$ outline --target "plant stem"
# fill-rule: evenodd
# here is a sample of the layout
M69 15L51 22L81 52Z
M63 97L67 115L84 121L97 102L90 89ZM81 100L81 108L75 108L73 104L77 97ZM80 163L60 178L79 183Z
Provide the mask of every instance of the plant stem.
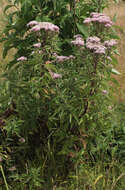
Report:
M3 177L6 188L6 190L10 190L9 189L6 179L3 169L2 165L0 165L1 172Z
M76 28L76 1L75 0L71 0L70 3L70 11L71 11L73 15L73 19L74 23L72 24L74 24L73 29L73 33L75 36Z
M103 2L101 1L103 0L98 0L98 12L101 12L101 7Z

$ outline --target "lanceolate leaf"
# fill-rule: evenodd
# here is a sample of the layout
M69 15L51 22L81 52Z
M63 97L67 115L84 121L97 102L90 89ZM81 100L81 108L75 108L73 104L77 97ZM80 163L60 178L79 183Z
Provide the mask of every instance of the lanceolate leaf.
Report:
M121 73L115 69L114 68L111 70L113 74L120 75Z
M89 35L88 29L85 25L77 23L78 30L87 38Z

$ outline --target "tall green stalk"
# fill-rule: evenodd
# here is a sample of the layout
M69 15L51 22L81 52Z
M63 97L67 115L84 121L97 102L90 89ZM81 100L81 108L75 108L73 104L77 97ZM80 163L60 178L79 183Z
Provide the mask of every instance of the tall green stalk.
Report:
M9 189L6 179L2 165L0 165L1 172L3 177L6 188L6 190L10 190Z

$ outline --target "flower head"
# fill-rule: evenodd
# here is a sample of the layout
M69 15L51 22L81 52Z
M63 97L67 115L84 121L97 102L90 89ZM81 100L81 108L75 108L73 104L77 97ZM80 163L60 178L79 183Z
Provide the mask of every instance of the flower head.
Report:
M74 39L76 39L81 38L82 40L82 35L80 34L76 34L75 36L74 34Z
M59 32L59 27L51 23L47 22L41 22L39 23L40 29L44 29L46 31L58 32L57 33Z
M96 43L100 43L100 38L96 37L97 36L94 36L87 38L87 42Z
M91 23L92 19L88 17L89 18L87 18L82 22L85 24L87 24Z
M96 50L95 51L96 54L105 54L105 47L103 46L98 46Z
M50 70L49 72L51 76L53 79L62 78L62 75L57 73L55 73Z
M41 46L41 43L37 43L33 45L33 47L38 48L42 47Z
M109 107L108 105L108 110L111 111L112 111L113 107L110 105Z
M82 46L84 46L84 40L82 39L82 35L78 34L74 36L75 40L71 41L72 44L79 47Z
M23 56L20 57L16 60L19 61L26 61L27 59L27 57Z
M101 44L100 40L101 39L95 36L87 38L86 43L86 47L89 49L94 51L94 53L99 54L105 54L106 47Z
M106 27L108 28L112 26L113 23L112 22L110 19L111 18L102 13L94 12L90 14L90 17L86 18L83 23L88 24L93 22L93 23L97 22L96 23L102 24Z
M22 136L19 140L20 143L25 143L25 140Z
M76 57L72 55L68 56L61 56L63 55L60 56L55 53L53 54L56 58L56 62L58 62L62 63L62 62L70 60L75 58Z
M58 56L57 54L56 59L56 61L59 62L63 62L68 60L70 58L67 56Z
M113 39L109 40L108 40L104 42L104 45L109 48L115 46L117 43L117 41Z
M113 61L112 60L110 56L107 56L107 58L109 61Z
M108 91L106 90L102 90L102 92L104 95L108 94Z
M28 28L30 25L30 27L38 24L38 22L34 20L35 21L30 21L27 25Z
M41 29L39 25L36 25L29 30L32 32L37 32L41 30L39 29Z
M34 22L36 21L30 21L32 22L28 23L28 27L29 26L33 27L29 30L32 32L37 32L43 29L43 30L47 31L56 32L54 33L59 33L59 27L58 26L53 24L49 22L36 22L38 21Z

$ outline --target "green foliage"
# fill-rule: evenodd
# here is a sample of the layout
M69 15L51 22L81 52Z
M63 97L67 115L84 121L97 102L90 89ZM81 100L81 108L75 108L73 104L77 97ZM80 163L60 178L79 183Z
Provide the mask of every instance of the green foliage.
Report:
M0 141L1 145L0 152L0 156L5 173L6 178L10 189L37 190L55 190L63 189L76 190L74 189L93 190L103 188L103 190L122 190L124 186L123 182L124 174L124 169L119 161L124 155L124 136L120 135L124 132L124 120L122 124L120 119L116 118L117 112L114 112L114 106L112 100L112 95L113 87L108 83L116 80L112 77L112 73L119 74L113 67L117 62L113 55L117 53L115 46L106 50L105 54L96 54L90 49L86 47L78 47L72 45L72 39L74 35L80 33L85 40L85 45L87 41L87 37L96 36L100 38L101 43L112 38L118 39L114 29L95 24L87 26L81 22L94 11L102 11L106 4L102 1L82 1L60 0L56 1L48 0L44 1L24 0L15 0L5 8L5 14L8 19L8 23L3 32L5 42L3 54L5 57L9 49L13 47L17 50L13 61L7 64L4 71L1 75L0 114L0 130L1 134ZM42 29L38 32L32 32L27 26L30 20L35 20L39 22L52 22L60 27L59 33ZM63 61L59 61L57 54L67 55ZM13 13L6 13L13 5L15 8ZM41 47L35 49L34 44L39 42ZM19 60L20 56L25 56L23 61ZM5 189L4 182L1 187Z
M17 0L9 2L9 5L6 6L4 11L6 15L6 18L8 22L4 30L4 34L5 38L3 38L5 42L4 45L3 57L6 57L8 51L12 48L16 48L17 52L16 57L30 53L29 46L30 45L36 40L30 36L26 39L24 39L25 33L27 29L26 25L30 20L45 21L52 22L60 27L61 46L65 52L69 52L69 43L67 43L67 39L71 39L76 32L78 32L78 30L76 26L76 24L80 22L91 12L96 11L95 2L88 2L81 0L77 2L69 0L49 0L45 1L37 0L38 1L30 0L23 0L25 1L20 0ZM9 9L11 8L14 7L14 10L10 13L9 14Z

